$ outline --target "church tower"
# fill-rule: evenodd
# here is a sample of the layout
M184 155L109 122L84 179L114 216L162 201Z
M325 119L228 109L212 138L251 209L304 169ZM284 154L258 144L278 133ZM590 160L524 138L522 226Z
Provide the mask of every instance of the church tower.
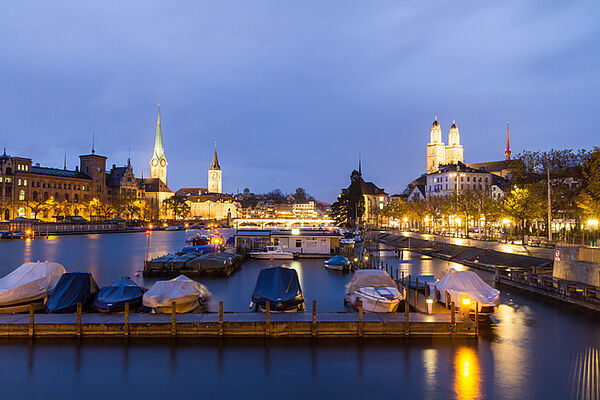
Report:
M208 193L222 193L222 172L218 160L217 156L216 145L215 146L214 155L212 163L208 171Z
M430 133L430 141L427 145L427 173L431 173L437 171L440 164L446 164L445 156L446 158L446 152L444 143L442 141L442 135L441 128L438 121L436 116L431 128Z
M508 161L511 159L510 141L509 138L509 123L507 120L507 136L506 141L505 160Z
M160 103L158 109L158 114L156 131L155 144L154 148L153 155L150 162L151 172L151 178L159 178L166 186L167 182L167 162L164 153L162 138L160 115Z
M463 162L463 147L460 143L460 134L457 126L454 119L449 132L449 142L446 147L445 156L445 164L456 164L459 162Z

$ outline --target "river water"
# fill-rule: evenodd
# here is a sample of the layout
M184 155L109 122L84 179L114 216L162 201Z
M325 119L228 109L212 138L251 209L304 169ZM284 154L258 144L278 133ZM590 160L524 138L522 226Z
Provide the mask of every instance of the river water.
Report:
M281 399L320 398L369 399L378 398L453 399L535 399L600 399L600 317L582 312L501 287L501 305L478 339L310 340L94 340L0 340L0 391L2 399L101 399L126 397L132 399L155 398L165 399L208 398ZM133 277L141 269L147 252L145 233L116 234L51 237L45 240L0 242L0 277L27 261L50 260L63 264L69 271L90 271L101 287L127 275L148 288L154 280ZM298 271L309 309L313 299L321 311L343 311L344 285L351 275L324 270L321 260L299 260L287 264ZM208 308L217 310L218 301L223 299L225 311L246 311L259 270L270 265L270 261L248 261L232 277L201 279L213 294ZM431 273L440 278L451 268L467 267L406 252L402 261L392 257L382 260L408 273ZM150 235L149 254L153 257L183 248L186 232L155 232ZM491 284L492 274L476 271Z

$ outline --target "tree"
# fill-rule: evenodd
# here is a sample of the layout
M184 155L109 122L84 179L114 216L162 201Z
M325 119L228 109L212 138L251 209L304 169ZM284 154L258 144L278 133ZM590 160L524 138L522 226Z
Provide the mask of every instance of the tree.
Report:
M280 189L275 189L270 192L264 195L264 196L266 200L270 200L276 203L280 203L284 202L286 197Z
M55 206L55 202L50 198L46 198L48 199L37 201L27 201L22 204L30 210L33 215L33 219L38 219L38 214L39 214L45 211L49 211L51 209Z
M343 191L336 202L332 206L332 217L338 226L345 226L354 227L358 225L364 213L365 208L364 199L362 192L362 179L360 175L357 171L353 171L351 175L351 182L349 187Z
M543 213L544 207L543 200L536 196L527 188L522 189L517 187L511 191L511 192L504 201L504 211L517 222L520 227L521 237L524 244L524 239L527 223L537 218Z
M588 157L585 161L582 167L583 183L583 188L577 203L581 208L586 216L590 218L596 219L600 218L600 148L595 147L593 151L589 153Z
M303 187L298 187L295 192L293 196L294 196L294 202L297 203L306 203L308 200L309 196Z
M168 213L171 213L175 219L184 218L188 217L190 214L191 208L184 198L177 196L172 196L162 201L163 210Z

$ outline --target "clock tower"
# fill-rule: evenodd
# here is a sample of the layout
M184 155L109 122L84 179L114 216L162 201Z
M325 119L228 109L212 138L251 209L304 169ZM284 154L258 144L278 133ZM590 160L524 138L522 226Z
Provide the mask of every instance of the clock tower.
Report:
M222 193L222 172L219 164L217 156L216 146L215 145L214 157L211 165L208 171L208 193Z
M150 161L151 173L151 178L159 178L166 186L167 180L167 162L164 154L164 150L162 141L162 137L160 115L160 103L158 109L158 114L156 131L155 144L154 148L153 155Z

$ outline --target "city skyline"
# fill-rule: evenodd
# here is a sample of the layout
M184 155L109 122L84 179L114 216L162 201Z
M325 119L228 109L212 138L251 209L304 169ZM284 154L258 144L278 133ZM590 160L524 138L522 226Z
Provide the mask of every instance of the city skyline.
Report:
M7 2L0 17L7 40L0 42L2 142L9 154L30 157L45 166L62 167L65 152L69 168L74 168L78 155L89 152L94 132L96 150L118 166L127 163L129 148L136 175L150 176L149 161L154 141L157 102L161 103L164 146L169 162L169 187L204 186L213 154L213 142L218 140L224 192L234 193L247 187L258 193L278 188L289 193L300 185L317 198L331 203L348 180L361 152L364 176L392 194L402 191L408 182L425 171L425 149L432 120L436 114L445 136L454 118L461 132L465 163L504 159L506 121L510 119L513 156L526 149L589 148L596 144L593 129L599 101L598 56L593 50L598 36L594 20L600 6L593 2L573 4L548 3L541 7L519 3L467 6L443 2L407 6L390 2L374 7L337 7L331 4L280 5L262 2L240 10L220 5L192 5L184 9L155 3L131 4L122 11L104 4L86 8L75 3L51 6L41 3L36 9Z

